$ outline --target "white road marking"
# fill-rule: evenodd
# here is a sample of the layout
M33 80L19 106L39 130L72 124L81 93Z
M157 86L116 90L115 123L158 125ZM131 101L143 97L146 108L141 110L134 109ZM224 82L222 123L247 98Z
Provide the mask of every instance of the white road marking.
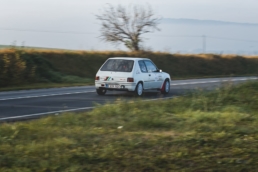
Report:
M67 95L76 94L87 93L91 93L96 91L83 91L81 92L76 92L66 93L52 94L41 95L35 96L31 96L17 97L2 99L0 99L0 101L8 100L21 99L33 98L44 97L52 96Z
M35 98L42 97L54 96L67 95L75 94L88 93L92 93L96 91L83 91L81 92L75 92L67 93L51 94L30 96L17 97L13 97L9 98L0 99L0 101L10 100L21 99ZM255 80L257 80L258 79L256 76L255 78L251 78L237 79L220 80L210 81L193 82L187 82L175 84L169 84L172 86L185 85L202 84L213 83L233 81L233 82L238 81Z
M48 112L33 114L28 115L16 116L12 117L0 118L0 121L15 119L20 119L28 117L40 116L45 115L51 114L55 114L67 112L73 112L81 110L84 110L95 109L95 107L86 107L82 108L78 108L74 109L63 110ZM163 100L168 99L169 99L177 97L178 96L171 96L173 97L158 98L154 99L142 100L145 101L151 101L165 99ZM132 103L134 103L133 101Z
M14 119L24 118L27 117L39 116L43 115L54 114L68 112L72 112L82 110L94 109L96 107L87 107L83 108L72 109L64 110L56 111L48 112L40 113L27 115L17 116L12 117L0 118L0 121Z
M87 107L83 108L72 109L56 111L41 113L27 115L19 116L12 117L0 118L0 121L8 120L13 119L18 119L28 117L38 116L52 114L68 112L72 112L82 110L94 109L96 107ZM237 81L255 80L257 80L258 78L248 78L244 79L238 79L220 80L214 81L196 82L183 83L175 84L171 84L172 86L175 85L185 85L196 84L213 83L220 82ZM83 93L94 92L96 91L87 91L83 92L79 92L69 93L56 94L46 95L34 96L22 97L14 98L4 99L0 99L1 100L19 99L25 98L40 97L50 96L61 95L78 94ZM145 101L151 101L165 99L169 99L177 97L178 96L173 96L171 97L159 98L144 100Z
M213 83L224 82L229 82L242 81L253 80L257 80L258 78L250 78L246 79L232 79L224 80L210 81L195 82L182 83L174 84L170 84L171 86L184 85L199 84Z
M177 96L173 96L171 97L159 98L151 99L143 100L146 101L150 101L159 100L163 100L179 97Z

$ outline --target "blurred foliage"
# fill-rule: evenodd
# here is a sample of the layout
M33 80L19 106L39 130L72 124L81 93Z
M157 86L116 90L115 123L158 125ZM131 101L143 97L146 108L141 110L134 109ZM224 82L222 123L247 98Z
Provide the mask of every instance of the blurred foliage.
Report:
M188 54L189 55L178 54L174 54L162 52L135 52L113 51L84 51L44 50L28 50L24 52L29 56L32 56L38 54L49 62L60 72L65 74L77 76L90 78L94 78L97 72L100 67L108 58L113 57L139 57L150 58L157 66L159 68L171 75L172 79L177 78L195 78L208 77L231 76L256 75L258 74L258 56L249 56L227 55L205 54L198 54L194 55Z
M28 80L34 78L34 68L29 69L28 67L27 69L26 62L22 59L20 58L19 54L14 54L14 56L10 56L6 54L3 54L5 55L1 58L0 59L0 69L1 67L0 74L0 86L5 86L9 84L18 84L22 82L26 78L26 74L29 74Z
M172 79L200 78L209 77L242 76L258 75L258 57L254 56L221 55L211 54L187 55L177 54L173 54L162 52L150 52L146 51L136 52L112 51L79 51L57 50L31 49L12 47L14 48L0 50L0 86L13 86L25 84L42 83L93 83L96 73L102 64L110 57L142 57L149 58L154 61L155 64L164 71L170 74Z
M85 83L89 82L89 79L84 78L76 76L68 75L62 73L51 64L48 60L43 57L41 53L36 52L32 54L28 54L24 49L19 49L14 48L0 51L0 87L7 87L27 84L38 83Z
M111 171L137 171L141 172L152 171L232 171L236 172L249 171L258 171L258 128L258 82L249 82L238 86L233 86L229 84L222 88L211 92L202 91L190 93L186 96L160 101L143 101L139 100L128 102L117 100L116 104L97 105L97 108L90 112L78 113L70 113L27 122L0 124L0 172L7 172L15 171L48 172Z

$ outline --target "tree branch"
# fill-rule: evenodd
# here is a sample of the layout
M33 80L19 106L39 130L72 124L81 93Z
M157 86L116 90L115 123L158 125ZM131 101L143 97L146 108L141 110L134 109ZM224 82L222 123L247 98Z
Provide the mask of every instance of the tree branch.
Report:
M109 4L102 14L95 16L101 23L101 37L103 41L109 42L117 44L119 43L124 43L127 48L135 51L139 51L140 44L142 41L141 36L142 34L151 32L155 30L159 30L157 27L159 19L154 17L154 14L149 5L146 9L138 6L134 6L130 8L126 8L120 5L116 8L110 5Z

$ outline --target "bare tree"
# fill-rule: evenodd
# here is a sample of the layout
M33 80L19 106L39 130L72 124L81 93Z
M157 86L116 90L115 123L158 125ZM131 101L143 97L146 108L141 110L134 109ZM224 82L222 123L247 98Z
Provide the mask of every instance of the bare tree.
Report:
M133 51L137 51L142 50L141 42L143 42L142 35L143 34L155 31L155 30L159 30L157 26L159 23L159 18L155 17L153 11L149 5L145 8L141 6L132 6L126 7L119 5L115 7L109 4L100 15L96 15L96 18L101 21L101 36L102 40L106 42L110 42L116 45L122 43L128 48Z

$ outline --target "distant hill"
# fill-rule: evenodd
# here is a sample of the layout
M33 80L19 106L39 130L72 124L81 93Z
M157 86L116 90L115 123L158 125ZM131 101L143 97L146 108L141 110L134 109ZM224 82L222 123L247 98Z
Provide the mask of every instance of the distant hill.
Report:
M233 25L250 26L258 26L258 23L246 23L230 22L225 21L209 20L205 20L191 19L181 18L177 19L173 18L163 18L162 21L162 23L167 24L187 24L204 25Z
M67 49L54 48L40 47L26 46L19 46L5 45L0 45L0 49L13 48L11 47L19 48L34 49L50 50L69 50Z
M11 46L4 45L0 45L0 49L9 48Z

